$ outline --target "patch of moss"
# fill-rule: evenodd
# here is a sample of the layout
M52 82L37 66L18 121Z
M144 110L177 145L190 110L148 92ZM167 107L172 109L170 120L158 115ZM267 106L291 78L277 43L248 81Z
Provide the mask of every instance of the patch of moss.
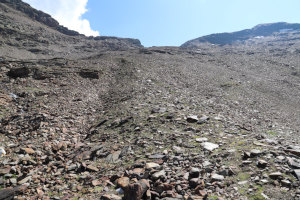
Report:
M102 192L103 190L103 188L99 186L96 186L94 189L95 192Z
M253 194L248 195L249 200L265 200L265 197L262 195L263 191L263 187L258 185L255 185L255 193Z
M277 136L278 134L278 133L273 131L268 131L266 132L268 135Z
M23 90L27 92L33 92L31 93L40 92L44 92L44 90L40 88L26 87L24 87Z
M254 194L256 195L251 195L249 196L249 200L264 200L267 199L263 196L261 195L263 194Z
M219 198L219 197L215 195L212 195L208 197L208 200L218 200Z
M238 173L237 178L239 181L245 181L249 179L251 177L250 174L241 172L242 173Z
M246 142L241 140L237 142L238 147L239 146L242 146L246 144Z

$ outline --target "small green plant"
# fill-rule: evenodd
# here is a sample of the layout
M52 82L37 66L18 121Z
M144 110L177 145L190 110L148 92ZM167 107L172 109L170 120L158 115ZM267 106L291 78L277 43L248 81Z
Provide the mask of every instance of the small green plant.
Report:
M250 174L246 173L242 173L242 172L238 174L237 177L239 181L245 181L249 179L250 178Z
M249 200L265 200L265 197L262 195L263 191L263 187L258 185L255 185L255 192L256 190L255 194L251 194L247 197L249 197Z
M210 196L209 195L208 200L218 200L219 199L218 196L214 195Z
M249 196L249 200L264 200L267 199L263 196L261 195L263 194L257 194L259 193L252 195Z
M99 186L96 186L94 189L95 192L102 192L103 190L103 188Z
M267 131L267 134L274 136L278 135L278 133L273 131Z
M23 91L32 92L43 92L44 90L40 88L26 87L22 88L25 90Z

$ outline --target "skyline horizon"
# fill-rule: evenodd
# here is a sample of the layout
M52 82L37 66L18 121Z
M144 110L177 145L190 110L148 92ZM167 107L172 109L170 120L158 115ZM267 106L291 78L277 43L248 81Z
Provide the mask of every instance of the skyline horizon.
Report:
M267 0L262 2L258 0L246 0L242 2L235 0L229 0L225 2L218 0L192 0L187 3L179 0L167 0L163 1L157 0L146 1L130 0L125 1L119 0L46 0L42 1L36 0L23 0L28 3L33 7L49 14L61 24L69 29L77 31L88 36L108 36L139 39L145 47L158 46L179 46L187 41L204 36L217 33L230 33L246 29L250 29L260 24L281 22L294 23L300 23L300 16L297 7L300 7L300 1L294 0L289 0L285 2L278 0Z

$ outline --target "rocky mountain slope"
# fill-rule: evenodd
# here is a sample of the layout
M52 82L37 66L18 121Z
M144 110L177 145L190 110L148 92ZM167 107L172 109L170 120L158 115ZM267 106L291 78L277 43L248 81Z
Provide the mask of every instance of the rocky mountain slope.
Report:
M300 199L300 158L299 135L300 59L300 45L296 33L273 36L256 41L247 40L242 44L219 46L202 44L195 49L172 47L143 48L138 40L109 37L88 38L81 35L67 35L50 26L33 19L15 6L21 1L1 1L0 6L0 82L0 135L2 148L0 161L0 199L163 199Z
M142 46L139 40L113 37L102 37L88 38L82 35L80 35L61 26L52 18L47 14L32 8L27 4L19 0L10 1L6 0L0 0L0 40L1 48L0 46L1 56L21 59L26 58L26 59L64 57L68 58L72 57L77 58L81 56L90 55L93 53L97 53L108 50L125 50L133 48L138 48Z
M229 33L221 33L213 34L197 38L184 43L181 47L186 48L196 48L204 43L214 44L219 45L223 45L236 43L240 43L250 40L248 39L258 40L256 39L263 40L267 37L268 38L276 37L280 38L288 36L290 37L296 34L297 36L296 40L299 40L300 24L294 24L282 22L277 23L261 24L256 26L251 29L248 29L240 31Z

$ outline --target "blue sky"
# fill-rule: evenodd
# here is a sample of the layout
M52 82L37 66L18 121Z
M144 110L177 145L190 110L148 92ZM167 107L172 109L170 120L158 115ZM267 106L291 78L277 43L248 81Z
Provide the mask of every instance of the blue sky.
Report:
M113 36L135 38L139 39L144 46L177 46L189 40L208 34L222 32L231 32L253 27L258 24L263 23L281 22L300 23L300 0L184 0L87 0L73 0L69 2L73 5L77 2L85 3L85 10L79 15L79 20L85 20L86 26L89 25L90 31L97 31L104 36ZM64 1L65 3L69 0L53 0L50 2L59 1ZM24 0L30 3L39 0ZM39 9L43 10L42 2Z

